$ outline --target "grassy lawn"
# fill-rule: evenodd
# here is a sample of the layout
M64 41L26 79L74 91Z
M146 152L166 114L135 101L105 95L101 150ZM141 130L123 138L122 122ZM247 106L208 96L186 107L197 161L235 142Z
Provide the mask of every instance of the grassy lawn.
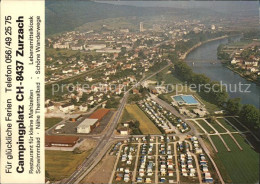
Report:
M154 76L149 80L153 80L156 81L160 79L162 79L162 82L163 80L165 84L172 84L170 85L175 84L173 85L182 83L181 81L173 76L170 70L170 67L165 68L167 69L162 70L162 72L160 72L160 74Z
M165 84L172 85L173 89L169 93L165 94L164 95L164 96L170 104L170 102L172 102L171 96L179 94L191 94L196 96L199 100L201 102L204 104L209 112L212 113L215 111L220 110L217 106L213 104L208 102L203 99L194 91L190 90L190 88L179 79L171 73L168 73L169 69L170 68L167 68L158 74L161 76L156 75L151 78L151 80L157 81L160 77L161 80L165 82ZM171 89L170 87L169 89ZM176 85L177 84L179 85Z
M92 149L89 150L84 152L80 154L74 154L73 152L69 151L52 151L46 150L45 153L45 164L46 170L50 176L51 180L60 180L71 175L83 161L90 153Z
M220 133L224 133L227 131L222 127L215 121L211 122L208 120L209 123Z
M193 121L188 121L190 122L195 126L199 133L206 133Z
M195 120L209 133L215 133L215 131L203 120Z
M224 148L226 147L218 147L219 152L216 155L218 162L220 162L224 165L225 169L228 173L232 180L232 183L256 183L259 179L258 171L259 169L259 154L256 153L245 141L239 134L234 134L234 136L241 146L242 146L243 150L242 152L237 146L233 140L229 140L232 138L228 135L230 138L226 137L228 136L223 136L224 140L226 141L228 145L231 149L231 152L229 152Z
M226 148L222 141L219 137L218 135L212 135L210 136L214 144L218 150L218 151L221 150L226 150Z
M173 86L178 89L164 95L164 97L168 100L166 101L171 102L173 101L171 97L172 96L179 94L190 94L196 96L197 99L204 104L206 108L210 113L214 113L214 111L216 111L220 110L220 108L213 104L206 101L199 96L198 93L195 92L191 90L187 87L183 86L183 88L182 88L179 86ZM185 85L184 83L183 85Z
M246 128L245 128L237 122L234 118L230 117L226 117L227 120L231 123L238 129L241 131L246 131Z
M235 151L236 150L240 151L239 147L237 145L231 137L230 135L226 134L225 135L221 135L224 140L228 146L231 150L231 151Z
M120 123L122 123L136 119L128 113L126 109L124 109L123 114L121 118Z
M140 125L140 129L143 134L161 134L160 130L154 125L154 124L145 114L138 106L134 104L135 105L127 105L126 108L127 112L138 121L139 121Z
M225 168L225 167L221 161L217 156L215 151L212 150L214 150L210 142L207 137L204 137L203 140L206 144L206 146L210 149L213 154L211 154L211 155L214 160L214 161L217 165L217 166L221 173L221 175L223 179L226 183L231 183L232 181L228 173ZM226 150L226 149L223 143L219 137L220 136L214 135L212 135L210 136L213 142L219 151L222 149L222 150ZM213 172L212 174L217 175L217 174ZM212 170L213 169L214 167L212 166Z
M62 118L45 118L45 130L46 130L52 127L61 121L62 121Z
M222 118L217 118L218 121L227 129L231 132L236 132L236 129L231 126L227 121L226 123L226 120Z

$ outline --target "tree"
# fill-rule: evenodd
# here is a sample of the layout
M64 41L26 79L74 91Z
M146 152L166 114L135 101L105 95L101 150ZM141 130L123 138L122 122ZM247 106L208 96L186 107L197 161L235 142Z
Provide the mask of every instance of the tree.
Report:
M143 51L141 49L138 53L138 57L141 58L145 58L145 55Z
M79 148L75 148L73 151L74 154L81 154L82 152Z
M259 108L258 110L255 106L248 104L247 104L243 106L239 115L240 117L241 122L245 124L247 126L251 128L258 129L260 128L260 120L259 122L260 115Z
M81 99L82 102L86 102L88 97L87 93L83 93Z
M227 111L228 111L233 115L238 115L240 111L241 107L240 101L242 100L239 98L235 98L233 99L229 99L227 102L226 107Z

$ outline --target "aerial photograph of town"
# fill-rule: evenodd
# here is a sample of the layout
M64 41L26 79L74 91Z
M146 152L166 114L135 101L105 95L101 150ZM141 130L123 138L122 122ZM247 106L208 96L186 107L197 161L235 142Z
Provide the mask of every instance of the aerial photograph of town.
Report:
M60 1L46 0L45 12L46 16L45 63L45 175L46 183L77 184L102 184L171 183L200 184L211 183L254 184L259 182L260 120L260 46L259 1L100 1L68 0Z

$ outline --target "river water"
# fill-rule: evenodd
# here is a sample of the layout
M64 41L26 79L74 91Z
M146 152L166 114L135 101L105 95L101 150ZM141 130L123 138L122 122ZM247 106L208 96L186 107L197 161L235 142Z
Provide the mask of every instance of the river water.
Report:
M230 97L233 98L237 97L241 98L241 104L251 104L259 108L260 92L260 86L258 86L254 83L246 80L239 75L230 70L221 64L220 60L217 59L217 49L220 44L224 44L228 42L228 39L221 39L223 40L218 40L207 43L195 49L189 53L186 59L187 63L191 66L194 72L204 74L210 78L211 80L218 81L222 83L227 85L228 92ZM240 39L238 36L232 39L236 41ZM249 90L245 89L249 87Z

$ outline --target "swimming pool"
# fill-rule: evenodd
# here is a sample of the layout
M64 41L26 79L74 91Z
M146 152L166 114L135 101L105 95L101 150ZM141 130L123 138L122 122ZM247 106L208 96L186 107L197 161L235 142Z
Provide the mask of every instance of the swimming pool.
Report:
M197 105L200 103L191 95L178 95L171 97L180 105L184 104L189 105Z

